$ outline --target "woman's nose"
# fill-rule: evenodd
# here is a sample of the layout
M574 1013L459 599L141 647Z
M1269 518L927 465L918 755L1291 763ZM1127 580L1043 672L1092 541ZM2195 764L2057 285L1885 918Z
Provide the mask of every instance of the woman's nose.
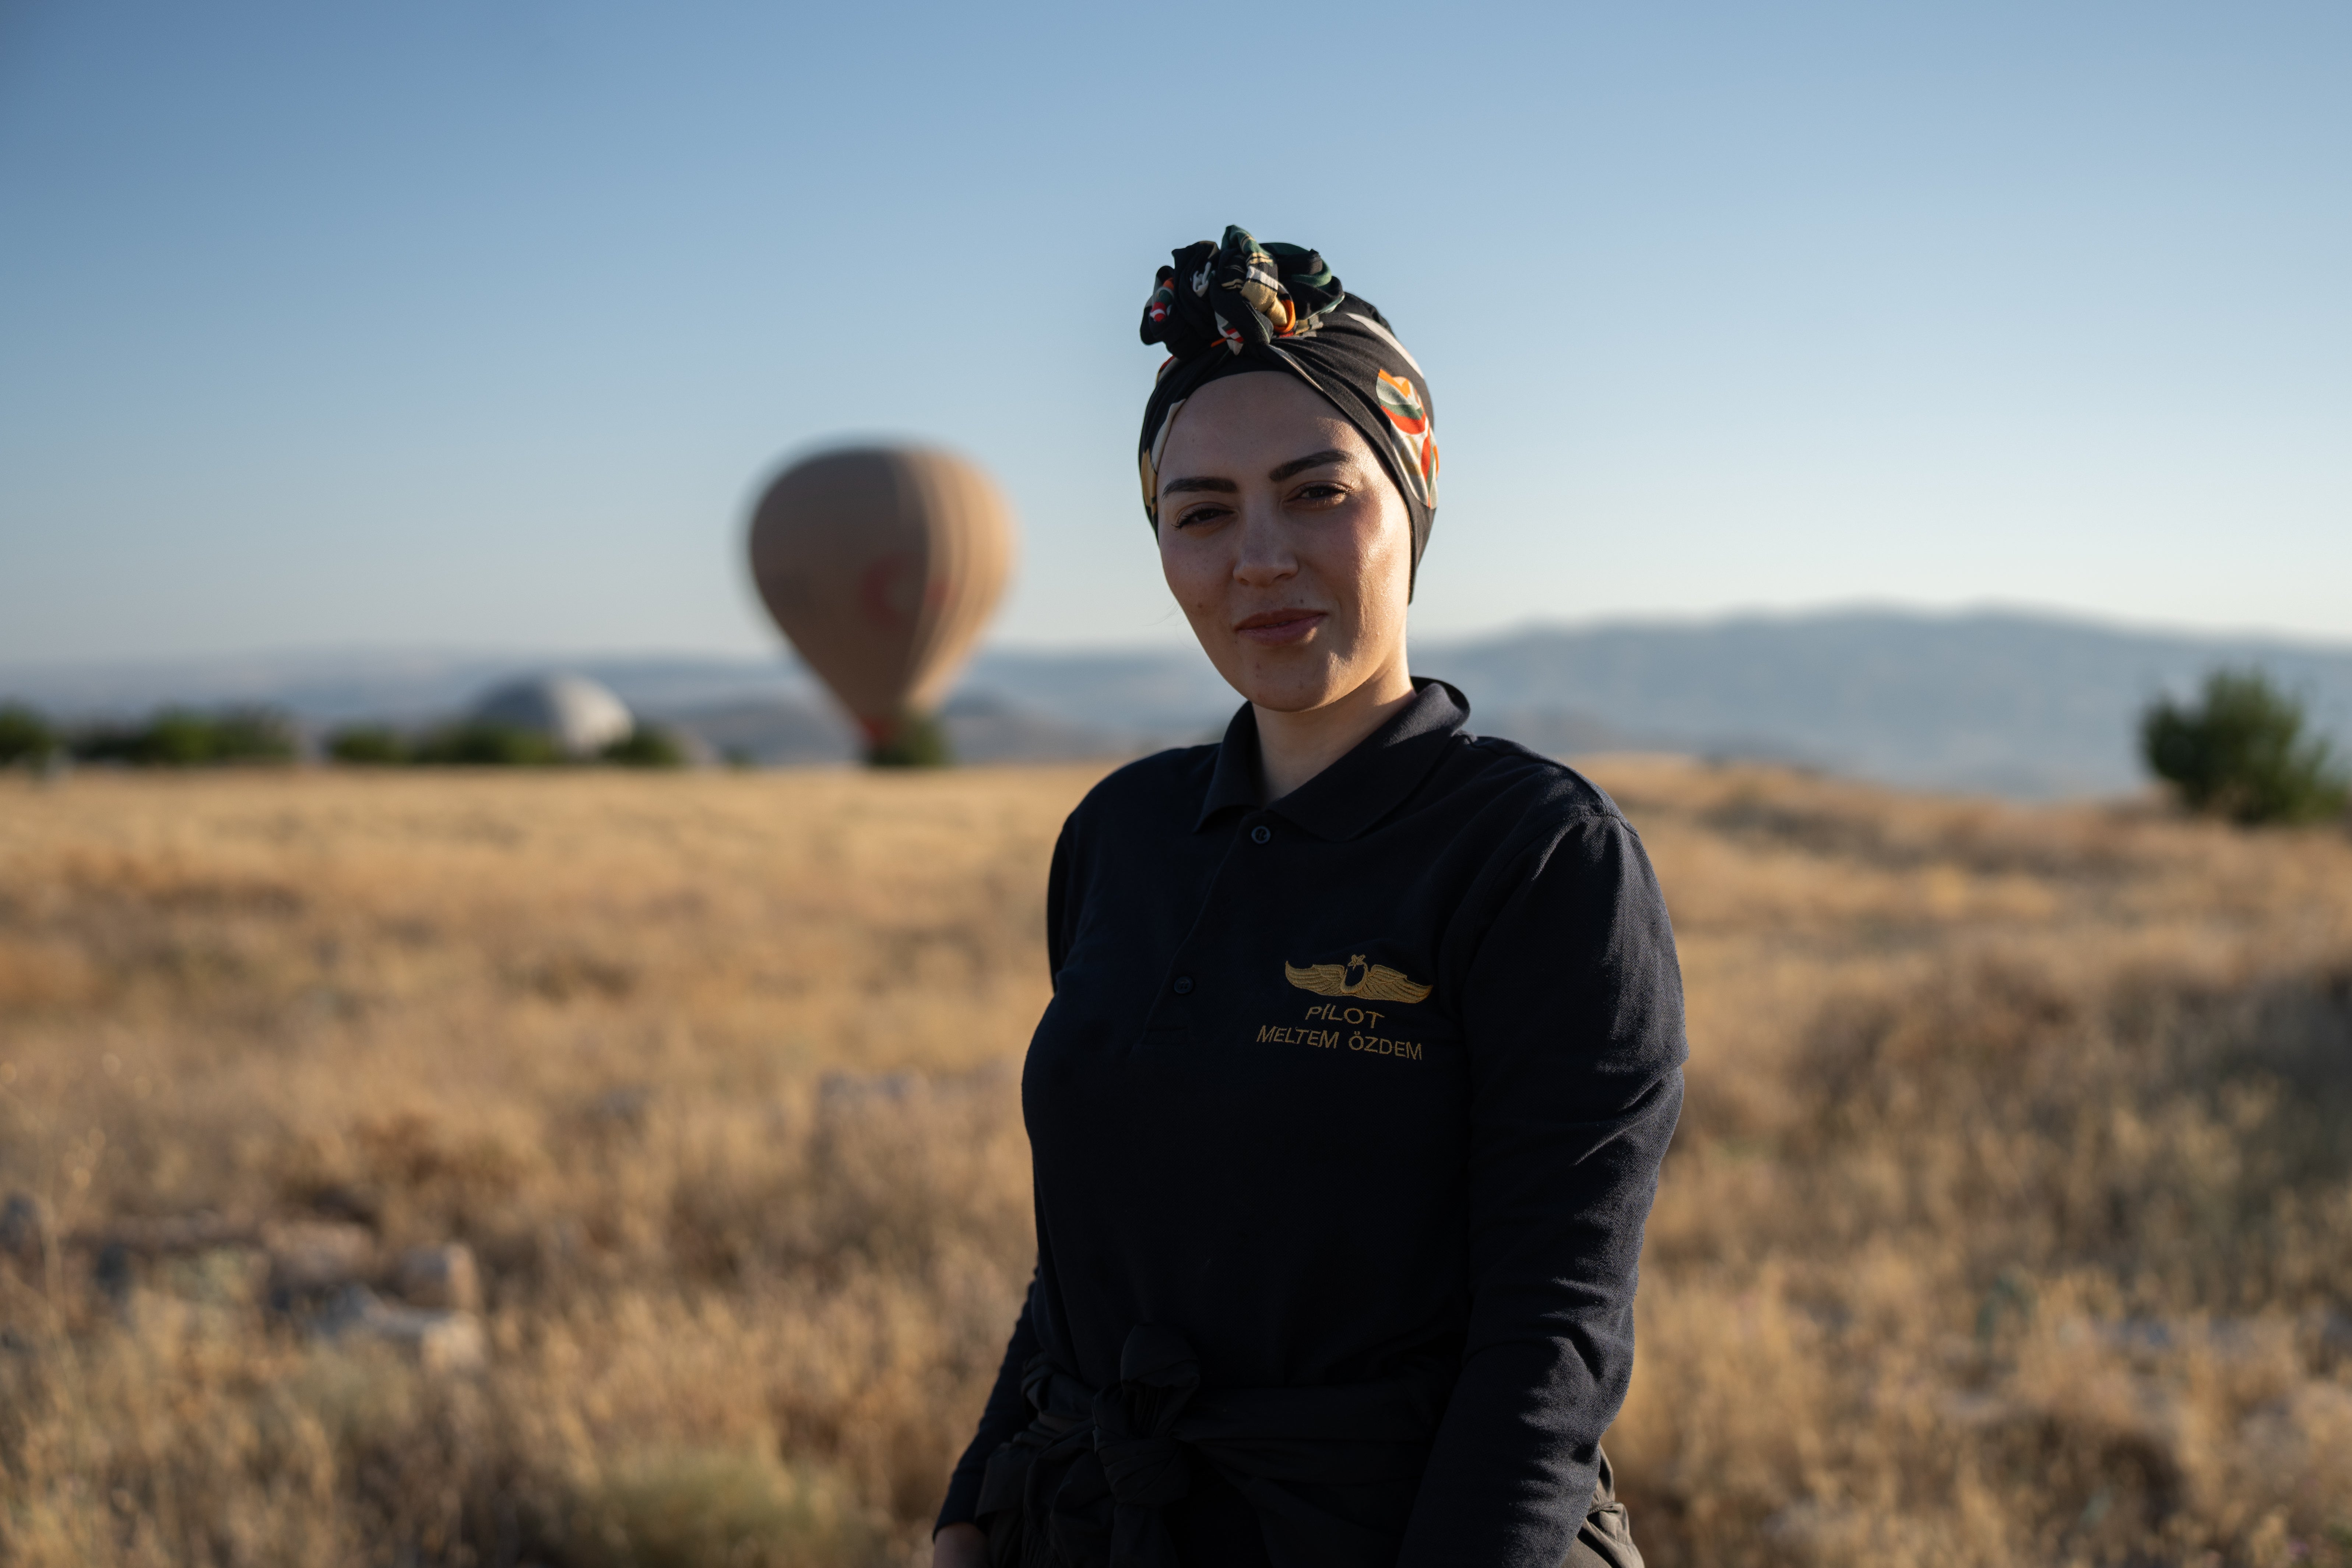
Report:
M1234 574L1236 581L1255 587L1295 574L1299 566L1286 527L1278 515L1270 509L1244 508Z

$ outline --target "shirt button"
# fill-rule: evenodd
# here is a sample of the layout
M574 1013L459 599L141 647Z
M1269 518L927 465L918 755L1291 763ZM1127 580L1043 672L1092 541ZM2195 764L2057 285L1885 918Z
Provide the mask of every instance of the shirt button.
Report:
M1188 994L1193 990L1193 980L1188 976L1180 976L1174 980L1172 988L1177 994Z
M1251 829L1250 837L1255 843L1264 845L1270 841L1271 836L1270 828L1262 824Z

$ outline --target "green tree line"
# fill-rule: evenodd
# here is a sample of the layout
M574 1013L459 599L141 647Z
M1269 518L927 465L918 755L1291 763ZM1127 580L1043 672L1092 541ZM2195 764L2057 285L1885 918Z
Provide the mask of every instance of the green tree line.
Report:
M185 766L238 763L290 762L299 752L297 732L284 717L266 709L237 708L210 713L178 708L162 709L142 722L61 726L27 704L0 704L0 764L59 758L142 766Z
M292 762L300 752L299 731L289 717L268 709L240 708L209 712L176 708L161 710L142 722L60 725L29 704L0 703L0 766L60 760L138 766L178 767ZM531 730L478 721L463 721L410 735L385 726L362 725L341 728L327 737L326 753L336 762L367 765L461 765L555 766L574 762L551 738ZM593 760L625 766L677 767L688 759L677 738L656 727L639 726L633 733L604 748Z
M327 753L336 761L361 765L555 766L575 762L550 737L537 731L487 721L468 720L408 737L387 726L362 725L337 730L328 737ZM669 768L683 766L688 757L677 739L660 728L640 725L627 736L605 745L590 760L626 766Z

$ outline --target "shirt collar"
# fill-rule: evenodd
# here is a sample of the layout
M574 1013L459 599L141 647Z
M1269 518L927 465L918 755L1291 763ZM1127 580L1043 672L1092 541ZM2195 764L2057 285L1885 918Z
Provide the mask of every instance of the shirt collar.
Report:
M1441 680L1415 677L1413 700L1350 751L1297 789L1265 807L1320 838L1343 841L1363 833L1402 799L1435 763L1448 740L1462 730L1470 710L1460 690ZM1196 832L1226 809L1261 807L1259 744L1254 708L1244 703L1228 725L1195 826Z

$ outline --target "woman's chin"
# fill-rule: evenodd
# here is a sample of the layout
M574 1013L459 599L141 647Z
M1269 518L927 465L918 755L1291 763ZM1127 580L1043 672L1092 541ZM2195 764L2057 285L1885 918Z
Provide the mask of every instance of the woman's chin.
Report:
M1252 649L1223 673L1235 690L1257 708L1280 713L1303 713L1325 707L1345 696L1351 688L1343 669L1319 654L1306 658L1297 657L1307 650L1280 650L1291 658L1271 657L1264 650Z

